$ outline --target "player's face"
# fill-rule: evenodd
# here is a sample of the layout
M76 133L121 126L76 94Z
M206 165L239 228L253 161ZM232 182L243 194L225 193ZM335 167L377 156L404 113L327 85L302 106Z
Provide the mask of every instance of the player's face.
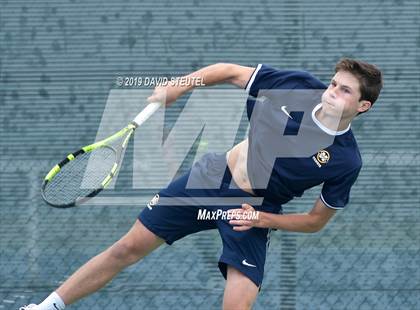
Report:
M322 108L328 113L335 115L339 115L343 118L351 117L357 115L358 112L363 112L366 108L366 101L361 101L360 84L356 77L347 71L338 71L331 80L331 82L327 89L322 96Z

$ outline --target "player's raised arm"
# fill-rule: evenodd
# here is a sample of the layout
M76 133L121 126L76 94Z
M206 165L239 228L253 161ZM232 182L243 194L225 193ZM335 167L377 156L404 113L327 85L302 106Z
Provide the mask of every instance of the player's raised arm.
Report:
M155 87L153 94L148 99L149 102L160 102L165 101L166 105L168 105L177 100L182 95L196 87L207 86L224 83L230 83L244 89L246 85L255 69L255 68L243 66L235 64L225 63L217 63L203 68L199 70L178 78L167 85Z

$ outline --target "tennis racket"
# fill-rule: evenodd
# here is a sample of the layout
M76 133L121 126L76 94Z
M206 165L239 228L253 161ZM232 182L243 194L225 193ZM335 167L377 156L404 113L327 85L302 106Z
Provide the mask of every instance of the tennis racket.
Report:
M83 147L75 152L70 154L50 170L43 181L41 191L42 197L46 203L53 207L62 208L67 208L76 206L85 202L100 193L111 181L118 171L121 163L122 155L134 131L150 117L161 105L161 103L149 103L126 127L105 139Z

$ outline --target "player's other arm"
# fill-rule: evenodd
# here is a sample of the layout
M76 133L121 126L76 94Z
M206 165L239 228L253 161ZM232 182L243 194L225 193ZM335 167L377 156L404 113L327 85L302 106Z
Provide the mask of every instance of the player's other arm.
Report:
M208 86L225 83L229 83L244 89L247 83L254 72L255 68L243 66L235 64L225 63L217 63L198 70L169 83L165 86L156 86L153 93L148 99L149 102L154 102L156 101L161 102L165 101L166 105L168 105L187 92L200 85Z
M328 207L318 198L315 203L313 208L308 213L296 214L287 214L283 215L264 212L258 212L258 216L256 219L248 220L231 220L230 223L234 225L234 230L241 231L249 229L252 227L271 228L296 232L313 233L320 231L334 215L336 211ZM242 212L256 211L251 206L245 205ZM252 218L251 216L245 218Z
M336 210L330 208L325 205L319 197L315 202L313 207L308 213L298 214L288 214L282 215L267 213L263 213L261 217L262 224L272 228L297 232L315 233L321 230L335 214Z

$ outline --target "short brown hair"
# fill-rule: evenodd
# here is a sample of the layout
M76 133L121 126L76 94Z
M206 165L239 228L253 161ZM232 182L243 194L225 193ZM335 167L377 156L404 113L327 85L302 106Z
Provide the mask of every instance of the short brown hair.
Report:
M378 97L383 85L382 74L381 70L376 66L372 64L358 60L347 58L343 58L336 63L335 70L336 74L339 71L344 71L348 72L352 74L358 79L360 86L361 98L358 100L365 100L370 101L373 106ZM358 115L366 112L359 112Z

